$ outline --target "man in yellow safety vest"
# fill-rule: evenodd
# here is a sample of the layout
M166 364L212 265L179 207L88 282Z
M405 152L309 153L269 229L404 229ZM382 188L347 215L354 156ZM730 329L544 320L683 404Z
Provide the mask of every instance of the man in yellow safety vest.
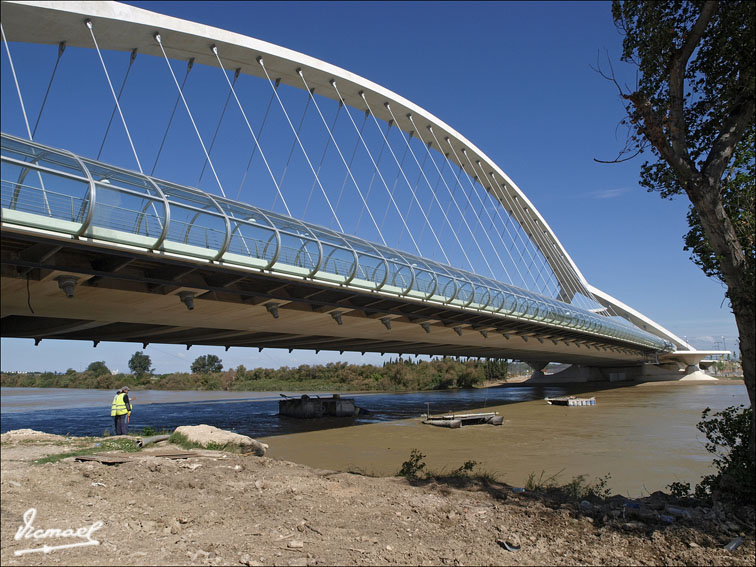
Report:
M128 395L129 387L124 387L116 393L111 406L111 415L114 419L115 435L126 435L128 432L128 419L130 416L132 408Z

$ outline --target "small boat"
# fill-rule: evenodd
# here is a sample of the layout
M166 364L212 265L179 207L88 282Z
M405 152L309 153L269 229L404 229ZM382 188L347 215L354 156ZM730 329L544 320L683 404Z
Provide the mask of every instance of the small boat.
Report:
M587 398L578 398L574 396L564 396L562 397L554 397L552 398L546 397L545 400L549 405L574 406L591 406L596 405L595 397Z
M453 428L458 428L464 425L478 425L482 424L501 425L503 422L503 416L498 415L498 412L490 412L486 413L462 414L451 414L439 416L433 416L426 414L422 414L424 419L423 423L442 427Z

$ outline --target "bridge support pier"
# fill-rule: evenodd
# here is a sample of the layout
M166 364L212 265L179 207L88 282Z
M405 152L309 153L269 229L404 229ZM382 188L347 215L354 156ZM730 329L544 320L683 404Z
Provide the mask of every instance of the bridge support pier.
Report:
M640 382L663 381L670 381L717 380L702 371L698 365L675 362L669 362L661 364L644 363L632 366L614 367L605 367L587 366L575 364L553 374L544 374L542 370L545 364L536 369L539 363L527 363L535 370L528 383L568 383L633 381Z
M545 376L542 370L550 363L547 361L525 361L534 371L528 381L543 381Z

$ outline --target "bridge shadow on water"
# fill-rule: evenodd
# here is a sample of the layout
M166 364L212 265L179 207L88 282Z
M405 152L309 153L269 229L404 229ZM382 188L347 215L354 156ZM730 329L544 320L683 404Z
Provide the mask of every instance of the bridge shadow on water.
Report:
M631 384L590 383L586 384L506 384L489 388L398 393L341 393L345 397L354 398L357 406L370 412L351 418L334 418L298 419L278 415L278 399L250 400L241 391L238 399L213 400L171 403L135 404L129 431L136 434L145 427L171 430L182 425L207 424L254 437L264 437L399 420L418 417L429 409L432 414L463 411L542 399L548 396L559 396L626 386ZM49 409L42 400L35 410L19 412L4 412L1 421L1 432L23 428L29 428L55 434L81 436L101 436L107 431L113 433L112 419L109 415L109 408L97 407L61 408Z

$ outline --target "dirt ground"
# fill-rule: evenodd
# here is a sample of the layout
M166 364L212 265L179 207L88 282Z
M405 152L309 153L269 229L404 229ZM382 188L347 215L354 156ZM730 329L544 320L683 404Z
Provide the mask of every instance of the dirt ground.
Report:
M314 469L282 460L195 449L196 456L177 460L154 455L176 447L148 447L120 465L68 460L36 465L32 460L74 447L76 440L28 431L2 434L1 519L1 565L409 565L754 565L753 513L746 519L707 508L675 508L659 494L632 503L617 498L601 503L561 503L527 492L514 493L508 485L433 481L414 485L402 478L378 478ZM20 551L88 541L83 537L30 537L52 529L84 530L97 544L15 554ZM731 552L724 547L740 535L744 543ZM31 507L37 514L29 521Z

